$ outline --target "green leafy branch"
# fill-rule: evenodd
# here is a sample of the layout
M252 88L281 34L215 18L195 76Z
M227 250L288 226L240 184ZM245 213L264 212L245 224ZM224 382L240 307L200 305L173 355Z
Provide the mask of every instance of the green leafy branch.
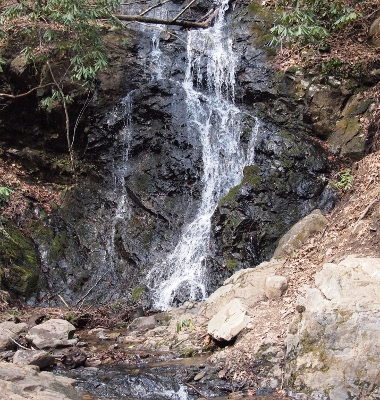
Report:
M98 73L108 65L107 53L102 37L102 30L105 22L122 27L121 23L113 14L121 4L119 0L70 0L18 0L17 3L3 4L0 13L0 37L3 42L14 37L15 26L20 33L21 26L21 35L28 38L27 45L20 50L20 54L24 57L25 61L46 65L53 82L38 87L52 86L52 94L41 102L41 106L49 108L59 102L64 108L67 140L72 169L75 176L75 169L73 151L75 132L71 135L68 105L74 101L64 90L64 82L68 80L75 82L82 86L91 88ZM67 70L60 76L52 67L58 56L68 60ZM21 97L28 94L37 89L36 87L23 95L15 95L0 93L1 97L12 98ZM6 60L0 56L0 73Z
M334 188L342 192L345 192L352 188L353 176L351 172L351 169L347 168L349 169L344 169L338 172L336 181L330 181L330 185Z
M13 188L5 186L0 186L0 199L4 200L4 201L8 202L10 197L10 194L14 192Z
M362 15L346 5L343 1L315 0L282 0L277 7L279 14L274 27L270 31L272 35L272 39L269 45L279 45L317 43L327 38L332 32L340 29L358 18Z

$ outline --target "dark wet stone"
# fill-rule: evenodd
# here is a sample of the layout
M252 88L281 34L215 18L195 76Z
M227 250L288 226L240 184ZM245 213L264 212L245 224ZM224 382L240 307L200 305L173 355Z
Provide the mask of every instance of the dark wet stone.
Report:
M87 356L85 352L76 347L71 347L73 348L64 349L62 352L61 362L67 367L71 369L77 368L81 366L84 366L85 362L86 362Z

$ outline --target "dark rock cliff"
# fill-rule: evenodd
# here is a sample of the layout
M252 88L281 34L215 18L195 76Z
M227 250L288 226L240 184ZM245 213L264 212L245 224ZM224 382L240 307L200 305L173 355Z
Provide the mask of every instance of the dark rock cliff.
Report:
M100 75L95 92L91 94L72 88L75 103L69 108L74 123L87 99L92 99L78 125L75 146L78 162L78 179L74 182L69 170L62 109L59 105L48 110L41 107L40 100L49 93L47 89L24 98L6 101L6 106L0 110L0 128L3 159L10 163L16 162L31 171L29 180L66 184L62 205L45 218L38 210L38 202L31 203L29 212L15 222L28 236L28 247L34 247L32 283L25 289L14 289L15 293L29 297L34 292L31 301L59 301L55 294L60 293L71 304L81 301L110 301L120 297L130 298L133 287L144 287L144 277L150 265L163 259L176 246L182 226L196 213L201 191L202 161L199 139L186 130L185 92L174 80L184 76L186 57L185 31L172 27L161 35L162 57L166 59L164 77L156 75L154 62L150 56L152 50L151 31L129 28L123 32L110 32L105 36L111 59L110 67ZM213 275L211 290L235 269L253 266L270 257L278 240L295 222L315 208L331 209L335 201L325 178L330 170L327 151L319 144L330 127L337 122L331 115L317 114L317 96L311 96L312 84L321 89L322 83L309 79L308 84L293 71L278 73L269 65L270 57L268 49L260 45L268 19L240 1L227 13L232 29L232 39L240 61L237 72L236 102L246 116L241 139L245 144L258 116L260 123L255 147L254 166L245 167L243 181L221 200L213 217L213 237L210 243L210 270ZM20 69L9 63L1 80L1 88L20 93L41 82L43 70L37 73L29 66ZM0 268L12 270L17 263L0 251ZM341 108L348 104L344 93L338 93ZM11 290L15 288L5 276L2 285ZM355 120L362 108L358 107L349 116ZM199 16L207 8L205 4L197 10ZM332 99L336 90L325 89ZM38 286L34 279L37 272L40 278ZM174 12L181 5L173 4Z

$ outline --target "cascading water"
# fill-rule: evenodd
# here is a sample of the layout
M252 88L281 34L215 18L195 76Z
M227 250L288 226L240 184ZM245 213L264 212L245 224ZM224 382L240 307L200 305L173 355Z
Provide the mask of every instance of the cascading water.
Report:
M153 289L156 308L165 309L171 305L176 296L180 292L190 299L204 300L207 295L207 257L210 253L211 217L219 201L231 188L240 183L244 166L252 162L252 145L244 152L240 139L240 110L233 104L235 71L237 60L232 48L232 41L228 36L224 17L228 7L228 0L223 0L214 26L203 30L193 30L188 33L186 76L182 84L186 93L187 111L187 130L198 133L202 146L203 172L202 182L203 188L200 206L193 221L183 228L182 234L175 249L164 261L153 266L147 277L148 286ZM201 92L201 86L207 86L206 93Z
M130 211L128 203L128 196L125 187L124 181L128 166L129 146L131 134L132 97L133 92L130 92L108 116L107 123L108 125L112 125L115 119L121 119L124 121L124 125L119 131L116 138L121 147L120 151L121 159L117 161L113 168L114 187L113 192L113 197L117 206L110 225L110 232L105 236L107 237L105 249L102 262L106 266L110 264L113 265L117 263L117 259L115 252L114 238L116 233L117 222L129 219L130 217Z

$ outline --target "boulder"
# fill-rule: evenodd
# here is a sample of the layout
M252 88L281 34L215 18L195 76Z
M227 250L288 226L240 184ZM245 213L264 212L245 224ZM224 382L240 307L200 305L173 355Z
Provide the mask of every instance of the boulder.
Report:
M157 321L155 315L150 315L152 316L135 318L129 327L129 329L141 330L152 329L156 327L157 325Z
M278 259L285 258L293 253L300 248L303 243L310 237L315 234L324 230L328 222L327 218L323 216L322 212L319 210L314 210L312 213L302 219L293 226L281 239L273 255L273 259Z
M315 398L326 398L343 400L351 398L377 398L379 394L380 378L378 367L380 356L380 258L359 258L355 256L349 256L338 264L327 263L315 277L315 288L307 288L305 296L299 298L298 302L304 312L298 314L292 325L296 329L292 329L287 338L287 375L288 383L292 388L315 393ZM323 397L328 392L329 397Z
M42 369L50 366L55 363L55 358L45 351L41 350L17 350L13 357L13 363L21 365L33 365L37 366Z
M41 400L81 400L82 396L74 389L75 380L68 378L54 375L48 372L39 372L38 366L21 366L9 363L0 362L0 376L1 398L9 400L22 400L26 399Z
M263 262L255 268L250 268L238 271L224 282L222 286L209 296L202 311L207 317L212 317L235 298L239 299L241 303L248 307L252 307L256 303L265 299L265 282L268 275L274 275L276 268L279 268L283 264L276 260L268 262Z
M9 331L5 329L0 328L0 351L3 351L15 348L16 346L16 344L11 340L13 339L17 339L17 335L16 335Z
M275 275L273 276L269 276L266 278L265 285L265 293L268 299L279 299L284 293L287 290L288 286L287 278L283 276Z
M85 363L87 359L87 354L83 351L76 347L74 347L63 350L61 360L62 363L70 369L76 368L85 365Z
M26 337L35 346L40 349L51 348L62 346L71 346L77 344L77 339L73 339L73 335L76 329L72 324L65 320L59 319L50 319L50 320L42 324L33 327L29 331Z
M251 319L247 314L247 307L238 299L234 299L224 306L209 322L207 332L215 339L219 341L230 341L234 338L247 326Z
M26 323L15 323L10 321L7 321L0 323L0 328L6 329L17 335L26 330L28 326Z
M2 351L14 348L16 346L13 340L17 340L21 332L26 329L27 325L24 323L18 323L18 324L8 321L0 323L0 351Z

